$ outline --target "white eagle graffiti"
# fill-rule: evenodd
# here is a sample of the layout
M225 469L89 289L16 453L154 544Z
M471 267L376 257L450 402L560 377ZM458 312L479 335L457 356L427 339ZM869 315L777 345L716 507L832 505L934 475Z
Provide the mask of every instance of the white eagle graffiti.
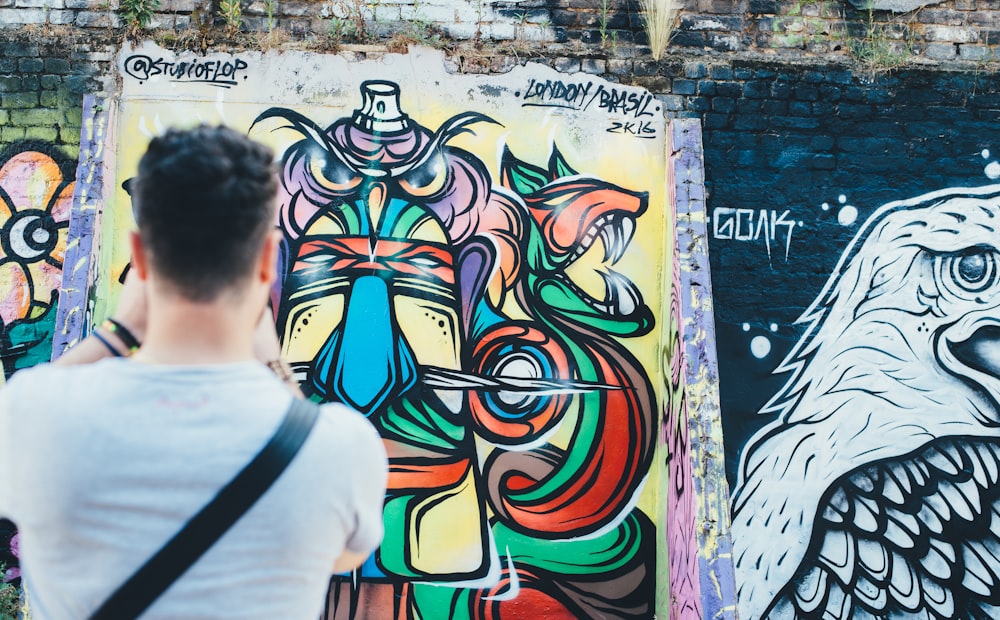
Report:
M820 295L800 319L806 331L776 372L792 374L783 389L761 410L780 415L748 440L741 458L739 478L733 496L733 539L741 619L1000 618L1000 298L1000 184L974 189L949 189L886 205L872 215L850 244Z

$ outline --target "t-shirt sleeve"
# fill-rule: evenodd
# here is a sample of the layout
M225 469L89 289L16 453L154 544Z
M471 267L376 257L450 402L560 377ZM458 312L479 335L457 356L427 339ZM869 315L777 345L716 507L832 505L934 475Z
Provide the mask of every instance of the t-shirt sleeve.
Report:
M346 549L356 553L371 553L380 544L383 534L383 517L382 513L388 473L388 462L382 441L374 427L365 419L360 417L354 445L356 467L352 469L353 481L353 501L354 529L347 538Z

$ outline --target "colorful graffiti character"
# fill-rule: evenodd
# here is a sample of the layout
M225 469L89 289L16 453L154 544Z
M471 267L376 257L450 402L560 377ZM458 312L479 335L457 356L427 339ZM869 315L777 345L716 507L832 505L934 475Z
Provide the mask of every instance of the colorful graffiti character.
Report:
M0 347L5 377L20 369L50 359L54 314L52 310L61 280L69 217L75 183L66 177L60 165L47 154L32 150L26 150L9 155L0 165L0 319L2 323L2 340Z
M953 188L886 205L871 216L844 254L823 291L802 317L805 333L777 371L791 373L788 383L764 408L780 417L756 433L743 450L739 481L733 496L733 536L741 618L946 618L983 619L1000 617L1000 364L995 353L1000 333L1000 185L974 189Z
M554 147L545 169L520 160L505 148L498 183L475 154L449 144L454 137L492 119L472 111L455 115L433 132L402 113L396 84L371 80L362 84L362 107L324 128L292 109L270 108L254 124L281 118L303 137L283 153L280 225L285 233L281 289L274 295L285 353L312 399L345 401L369 416L382 435L390 456L390 479L384 512L386 535L380 551L362 569L360 579L396 583L406 617L443 618L535 617L544 608L548 617L650 617L653 598L652 524L633 504L652 460L655 437L655 397L643 367L616 339L639 336L653 329L653 316L634 283L609 268L603 275L607 294L597 299L576 284L566 269L601 238L608 263L620 260L647 205L647 196L576 172ZM553 436L567 425L569 440L554 442ZM358 594L353 588L349 615L355 615Z

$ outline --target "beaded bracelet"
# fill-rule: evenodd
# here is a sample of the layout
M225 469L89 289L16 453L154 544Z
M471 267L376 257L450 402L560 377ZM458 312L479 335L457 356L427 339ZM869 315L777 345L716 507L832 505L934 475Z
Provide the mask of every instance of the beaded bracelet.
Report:
M115 334L129 350L129 354L135 353L141 346L140 341L124 325L112 318L109 318L101 325L111 333Z

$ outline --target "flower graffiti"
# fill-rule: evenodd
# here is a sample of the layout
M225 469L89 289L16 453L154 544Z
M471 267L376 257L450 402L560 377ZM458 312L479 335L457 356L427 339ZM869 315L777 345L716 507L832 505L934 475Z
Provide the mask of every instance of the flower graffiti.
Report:
M54 302L61 280L69 217L75 184L58 162L49 155L38 151L28 150L10 155L0 163L0 321L3 327L0 348L5 377L17 370L49 359L54 318Z
M496 179L477 155L450 143L456 136L497 121L476 112L458 113L432 131L402 112L396 83L369 80L362 85L361 108L325 127L289 108L271 108L258 116L254 125L279 119L302 136L283 153L280 225L285 234L280 290L274 292L283 347L305 390L315 401L345 401L369 417L382 434L390 459L390 480L384 509L385 541L360 572L360 582L392 585L397 616L434 618L461 618L578 617L649 617L652 613L654 525L633 503L652 462L656 420L655 394L644 368L620 340L642 336L654 328L653 314L638 287L611 267L621 259L648 204L648 195L578 172L554 145L545 165L520 159L504 145ZM598 241L604 245L603 296L578 284L570 268ZM345 580L351 595L345 603L336 587L332 604L356 615L360 596L354 580Z

